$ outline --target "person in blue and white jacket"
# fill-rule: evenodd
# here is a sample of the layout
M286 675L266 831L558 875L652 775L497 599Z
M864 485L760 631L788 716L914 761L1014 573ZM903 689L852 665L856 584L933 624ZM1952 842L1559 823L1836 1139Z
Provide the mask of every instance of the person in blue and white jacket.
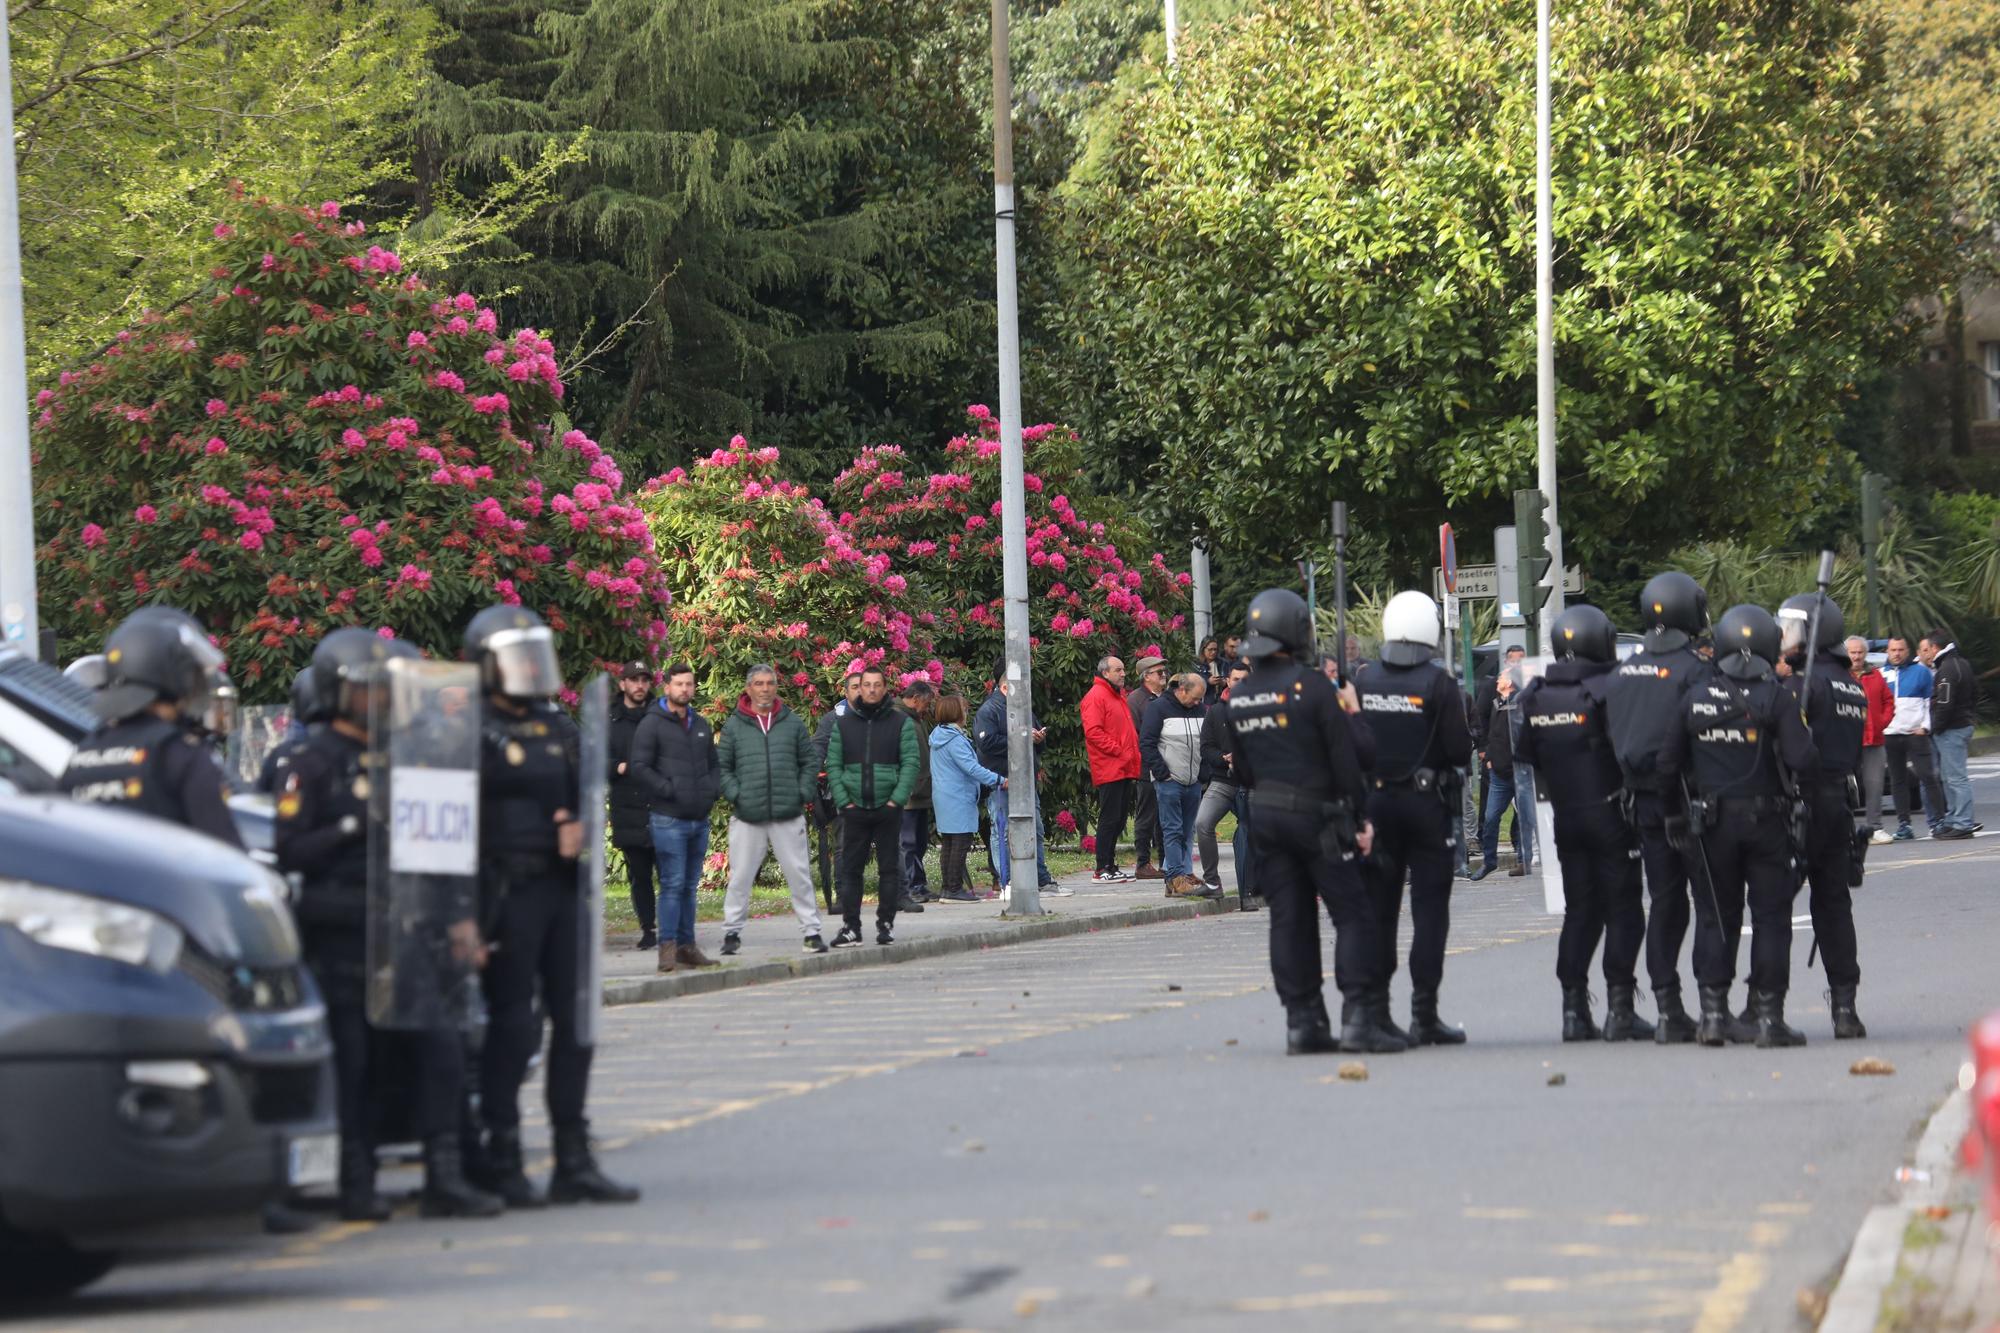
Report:
M1894 712L1883 732L1888 771L1898 822L1894 838L1898 841L1913 840L1911 788L1913 778L1919 789L1928 827L1935 828L1943 815L1944 801L1934 762L1930 739L1933 678L1931 670L1915 659L1909 639L1892 636L1887 645L1888 666L1883 670L1892 692Z

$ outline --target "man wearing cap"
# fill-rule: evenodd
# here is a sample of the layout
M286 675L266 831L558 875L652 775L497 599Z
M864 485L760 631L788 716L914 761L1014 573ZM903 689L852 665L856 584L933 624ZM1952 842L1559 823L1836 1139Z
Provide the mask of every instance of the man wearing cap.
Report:
M1142 777L1135 785L1135 800L1133 812L1135 851L1134 879L1155 880L1164 878L1164 873L1150 861L1154 847L1164 848L1160 830L1156 793L1151 782ZM1169 674L1165 660L1158 656L1140 656L1132 665L1128 697L1135 736L1143 726L1146 708L1165 691Z
M636 948L643 952L657 947L656 908L657 861L650 834L648 798L644 787L628 767L633 738L650 702L654 674L644 662L634 661L623 666L619 673L618 696L610 705L608 733L610 826L613 844L623 861L633 907L642 932Z

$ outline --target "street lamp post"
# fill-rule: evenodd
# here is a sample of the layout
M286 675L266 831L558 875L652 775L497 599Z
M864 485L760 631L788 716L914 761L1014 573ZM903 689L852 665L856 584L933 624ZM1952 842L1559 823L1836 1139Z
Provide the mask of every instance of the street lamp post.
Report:
M1537 0L1536 67L1536 290L1538 486L1545 500L1546 548L1550 558L1547 575L1551 589L1541 608L1539 641L1545 646L1553 643L1554 621L1563 609L1564 562L1557 494L1556 386L1553 335L1550 41L1551 0Z
M0 641L34 658L38 653L33 498L29 443L23 293L12 103L0 98L0 142L5 144L4 161L0 161ZM0 88L11 88L11 61L5 22L0 20Z

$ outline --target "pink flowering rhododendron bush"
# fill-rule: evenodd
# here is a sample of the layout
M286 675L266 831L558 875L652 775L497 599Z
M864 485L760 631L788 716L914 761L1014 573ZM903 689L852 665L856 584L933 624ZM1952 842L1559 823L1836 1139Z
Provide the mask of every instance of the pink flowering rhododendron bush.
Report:
M781 478L778 452L741 441L651 483L644 500L676 598L670 636L716 691L734 701L744 668L756 660L772 660L789 679L788 697L815 713L836 694L840 675L856 660L885 665L893 684L918 674L965 694L976 709L1004 646L998 424L986 408L974 407L971 432L947 444L945 471L911 470L900 447L866 448L820 498ZM1036 711L1050 731L1045 753L1044 809L1089 808L1090 787L1077 704L1101 656L1158 653L1184 627L1187 577L1146 549L1142 532L1098 497L1070 493L1056 480L1082 474L1081 443L1068 429L1038 425L1025 430L1030 601Z
M652 554L652 535L615 460L559 416L563 391L551 344L533 331L507 332L472 295L434 292L331 203L304 210L235 196L213 233L212 268L187 301L121 334L96 361L37 394L33 440L43 601L66 656L97 649L107 628L142 603L171 602L202 616L220 642L246 698L279 698L326 630L351 623L392 631L441 656L455 656L463 626L479 608L504 600L539 610L558 631L569 676L643 655L666 638L667 583Z

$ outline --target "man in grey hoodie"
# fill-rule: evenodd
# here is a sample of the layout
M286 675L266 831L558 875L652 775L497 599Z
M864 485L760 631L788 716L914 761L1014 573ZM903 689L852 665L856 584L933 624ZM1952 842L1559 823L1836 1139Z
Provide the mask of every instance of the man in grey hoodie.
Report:
M1206 887L1192 875L1192 846L1203 789L1200 738L1205 712L1206 679L1193 671L1172 679L1170 689L1148 705L1139 738L1143 775L1154 782L1162 835L1162 869L1166 879L1165 892L1168 897L1196 896Z

